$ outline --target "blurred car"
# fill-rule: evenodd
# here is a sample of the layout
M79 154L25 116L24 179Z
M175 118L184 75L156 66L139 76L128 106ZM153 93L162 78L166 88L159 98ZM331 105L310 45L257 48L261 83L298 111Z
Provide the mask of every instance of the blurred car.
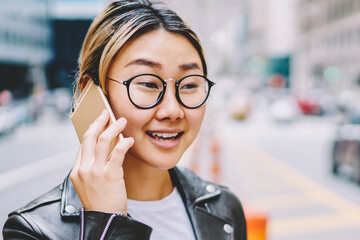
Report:
M17 124L17 122L14 116L12 109L9 105L5 105L7 106L0 106L0 135L2 135L10 133L14 130Z
M323 110L319 102L315 99L311 97L307 96L308 97L301 97L297 98L297 103L299 108L304 115L321 115Z
M360 124L345 124L338 127L337 134L336 138L333 145L332 158L332 172L335 174L347 177L351 179L360 184Z
M327 90L318 88L316 89L309 90L306 94L301 95L297 97L297 103L299 108L304 115L315 115L319 116L328 115L326 116L334 115L338 112L337 106L337 102L336 98L333 93L332 93Z
M238 95L234 96L230 99L229 106L229 110L230 114L234 119L239 120L245 120L250 114L251 110L252 98L251 93L250 93L246 91L241 91L243 92L238 92Z
M66 88L58 88L53 90L51 98L53 99L53 106L60 117L64 118L68 118L68 116L70 112L70 107L72 99L72 94L70 90Z
M283 97L274 101L270 106L269 109L270 116L275 122L280 123L290 123L294 121L299 115L299 111L294 98L290 96L286 96L288 97Z

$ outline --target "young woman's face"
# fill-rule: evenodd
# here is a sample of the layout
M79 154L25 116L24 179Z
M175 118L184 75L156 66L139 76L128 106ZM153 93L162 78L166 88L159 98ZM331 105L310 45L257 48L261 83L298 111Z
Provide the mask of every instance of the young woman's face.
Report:
M125 117L128 122L127 126L123 133L125 137L133 137L135 141L134 145L128 152L124 161L137 161L159 169L168 169L175 166L184 152L191 144L199 131L205 112L205 104L196 109L189 109L181 105L177 100L175 94L175 84L172 80L168 82L165 94L161 102L153 108L147 109L142 109L138 108L131 103L128 97L126 86L108 80L108 86L109 100L116 118ZM178 79L190 74L203 74L203 70L201 60L195 48L186 38L181 35L168 32L164 30L155 30L140 36L130 41L119 51L108 72L108 77L117 80L124 81L136 75L147 73L154 74L164 79Z

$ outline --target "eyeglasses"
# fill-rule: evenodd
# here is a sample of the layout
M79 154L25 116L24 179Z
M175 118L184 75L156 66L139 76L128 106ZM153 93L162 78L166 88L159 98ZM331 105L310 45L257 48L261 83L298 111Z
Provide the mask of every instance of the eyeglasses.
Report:
M205 103L209 95L211 87L215 85L215 83L201 75L194 74L185 76L178 80L172 79L164 80L158 76L153 74L139 74L125 81L121 81L110 78L107 78L110 80L126 86L129 99L136 107L143 109L148 109L153 107L160 103L164 97L168 81L175 81L176 97L179 103L185 107L192 109L199 107Z

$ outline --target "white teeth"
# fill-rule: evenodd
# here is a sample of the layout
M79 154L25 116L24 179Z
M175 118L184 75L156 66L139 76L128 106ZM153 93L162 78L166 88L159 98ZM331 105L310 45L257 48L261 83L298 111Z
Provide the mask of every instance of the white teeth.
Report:
M179 133L151 133L152 136L156 136L162 138L172 138L176 137Z

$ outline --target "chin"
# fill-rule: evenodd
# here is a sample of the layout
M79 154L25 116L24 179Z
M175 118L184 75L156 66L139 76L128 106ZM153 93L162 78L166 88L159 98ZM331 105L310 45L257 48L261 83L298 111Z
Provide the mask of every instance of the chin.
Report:
M163 170L167 170L175 167L181 158L183 154L183 152L178 151L170 153L170 152L165 153L167 152L158 151L153 149L148 151L140 151L140 153L131 149L130 148L130 152L128 152L130 159L129 163L130 162L136 161L137 162L135 166L144 164L156 169ZM145 152L146 152L150 153L146 155Z
M157 169L162 170L168 170L175 167L179 161L181 157L182 156L171 156L173 157L165 156L159 156L159 157L151 159L148 159L144 161L147 164Z

